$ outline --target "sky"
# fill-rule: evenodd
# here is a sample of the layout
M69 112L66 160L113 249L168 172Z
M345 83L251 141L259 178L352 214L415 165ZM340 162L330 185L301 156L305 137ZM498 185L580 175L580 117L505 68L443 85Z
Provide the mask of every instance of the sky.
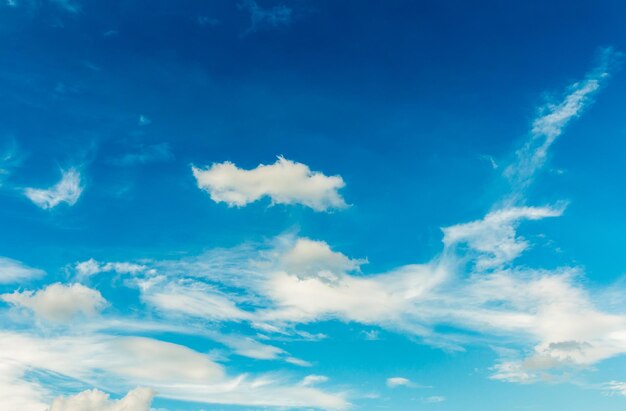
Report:
M617 411L626 408L626 169L626 69L626 2L615 0L444 1L268 0L0 0L0 409L27 411L194 411L285 410L502 411Z

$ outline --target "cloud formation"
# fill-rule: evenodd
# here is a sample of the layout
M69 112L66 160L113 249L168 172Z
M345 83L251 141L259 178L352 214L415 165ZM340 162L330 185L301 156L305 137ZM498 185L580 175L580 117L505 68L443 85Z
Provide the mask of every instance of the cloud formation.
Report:
M402 377L391 377L386 380L386 382L388 387L393 388L404 386L409 388L412 384L410 380L406 378Z
M622 56L612 48L602 49L599 65L589 73L584 80L575 83L570 86L566 95L559 103L547 105L541 108L540 114L533 122L529 140L516 153L516 160L504 170L504 174L511 182L516 191L523 190L531 183L536 173L545 163L548 151L554 142L562 133L568 124L582 113L593 101L593 97L610 75L609 71Z
M128 262L111 262L101 263L92 258L88 260L76 263L74 267L76 274L80 277L87 277L104 272L114 272L120 274L136 274L146 270L146 265Z
M46 274L44 271L36 268L31 268L16 260L4 257L0 257L0 284L4 284L23 283L33 279L42 277Z
M77 202L83 190L81 182L81 176L77 169L72 168L66 171L62 169L62 178L57 184L47 189L26 188L24 194L34 203L39 207L45 209L50 209L55 207L62 203L65 203L71 206Z
M118 400L111 400L108 394L96 389L87 390L72 396L66 397L61 396L55 399L51 405L49 411L150 411L150 407L154 393L151 389L145 388L137 388L127 393L126 396Z
M10 294L4 294L0 295L1 300L12 305L30 310L39 318L47 321L56 322L66 322L78 315L88 316L92 316L96 314L108 304L99 291L77 284L65 285L56 283L36 292L28 291L16 291Z
M337 191L346 185L340 176L327 176L319 172L312 171L304 164L294 162L279 156L275 164L267 165L262 164L251 170L241 169L231 162L217 163L203 169L192 166L192 171L199 188L208 192L212 200L216 202L224 202L230 206L241 207L267 196L271 199L272 204L300 204L318 211L344 208L348 205Z
M9 364L5 374L12 385L19 381L27 370L42 370L85 382L92 386L104 387L108 391L119 392L137 386L152 388L163 398L204 403L241 405L257 407L312 407L333 410L342 410L349 406L344 394L335 394L299 384L277 374L257 375L243 374L233 377L227 376L225 368L206 355L180 345L143 337L124 337L93 334L58 337L45 337L24 333L2 331L0 335L0 364ZM102 401L103 395L92 391L79 398L88 401ZM131 396L126 405L137 399L147 398L147 391L141 391L139 396ZM16 402L27 403L28 398L16 398ZM41 389L34 382L33 389ZM39 402L42 398L30 398Z

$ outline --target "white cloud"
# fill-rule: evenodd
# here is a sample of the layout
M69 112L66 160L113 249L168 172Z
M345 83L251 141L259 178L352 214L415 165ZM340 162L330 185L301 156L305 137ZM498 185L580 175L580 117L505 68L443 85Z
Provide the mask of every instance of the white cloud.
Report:
M310 386L319 384L327 382L329 380L328 377L321 375L308 375L302 380L301 385L306 386Z
M38 337L34 335L3 331L0 335L0 363L20 364L11 368L4 376L12 383L22 378L19 374L27 369L51 372L87 383L92 386L104 387L108 391L118 392L139 386L153 388L159 397L185 401L218 404L227 404L260 407L298 407L332 409L345 409L349 405L343 393L335 394L293 383L277 374L270 374L254 376L244 374L228 378L223 367L207 356L183 346L148 338L108 336L95 334L59 337Z
M224 202L231 206L241 207L258 200L265 196L269 197L273 204L299 204L307 206L317 211L324 211L331 209L345 208L347 204L337 191L346 185L340 176L327 176L319 172L312 172L308 166L279 157L273 165L261 165L251 170L242 169L230 162L216 163L204 169L191 167L199 188L209 192L212 200L216 202Z
M533 121L530 139L523 147L516 152L516 161L505 169L504 175L509 178L516 190L523 190L530 184L537 171L544 165L549 148L562 133L571 120L579 116L592 101L592 96L598 91L602 84L609 76L609 70L619 56L612 48L603 49L600 63L595 69L591 71L583 81L572 84L564 98L558 104L550 104L542 108L539 116Z
M328 244L322 241L314 241L307 238L298 238L280 257L280 265L286 272L293 273L301 279L310 278L317 278L331 282L337 280L337 273L356 271L360 270L360 265L366 262L366 260L353 260L341 253L332 251Z
M212 286L202 283L189 280L166 281L164 276L156 276L148 279L138 280L137 284L141 291L141 298L147 304L165 313L180 314L212 320L226 320L235 321L251 319L250 314L241 309L224 294Z
M78 170L72 168L66 171L62 169L62 178L57 184L48 189L25 188L24 194L34 203L41 208L46 209L54 208L61 203L65 203L71 206L77 202L83 190L81 183L81 176Z
M414 384L408 379L403 377L391 377L386 380L386 382L388 387L393 388L404 386L405 387L410 387Z
M49 395L46 389L33 382L27 381L21 378L24 370L19 364L13 361L5 360L0 362L0 391L3 395L0 395L0 409L5 410L34 411L42 411L48 409L43 399Z
M78 315L93 316L106 306L106 301L98 291L86 287L80 284L63 285L56 283L34 293L31 291L16 291L11 294L4 294L0 295L0 299L15 306L31 310L36 316L45 320L53 322L65 322L73 318Z
M478 271L496 267L514 260L528 247L528 242L516 235L516 228L521 220L536 220L548 217L559 217L563 211L563 207L556 208L546 207L510 207L491 212L481 220L456 225L444 228L444 246L451 247L460 243L466 244L480 255L474 260Z
M445 401L445 397L441 396L432 396L425 398L424 401L431 404L440 403Z
M119 274L137 274L144 271L148 268L142 264L127 262L113 262L101 263L92 258L91 259L76 263L74 268L79 277L87 277L104 272L115 272Z
M154 393L151 389L145 388L137 388L127 393L125 397L119 400L113 400L109 399L109 395L96 389L87 390L72 396L66 397L58 397L52 403L49 411L150 411L150 406Z
M46 273L42 270L29 267L18 261L4 257L0 257L0 284L23 283L32 279L43 277Z
M604 388L610 396L611 395L615 395L615 394L626 397L626 382L620 381L611 381L605 384L604 383Z

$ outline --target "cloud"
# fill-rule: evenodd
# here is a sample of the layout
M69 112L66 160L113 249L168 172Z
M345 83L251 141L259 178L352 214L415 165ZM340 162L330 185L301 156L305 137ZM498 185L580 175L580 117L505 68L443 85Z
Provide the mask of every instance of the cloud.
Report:
M259 6L255 0L245 0L238 4L239 9L249 12L250 16L250 26L241 34L244 36L257 31L262 30L274 29L287 26L291 24L293 17L293 10L285 5L279 5L266 9Z
M0 284L23 283L32 279L43 277L46 273L42 270L29 267L18 261L4 257L0 257Z
M87 383L92 386L104 387L107 391L116 392L139 386L152 388L162 398L202 403L239 405L259 407L299 407L344 410L349 405L342 394L333 394L314 388L292 383L277 374L265 374L254 376L247 374L229 377L224 368L207 356L183 346L149 338L110 336L95 334L58 337L41 337L24 333L1 331L0 336L0 364L12 364L4 375L11 381L20 380L26 369L46 371Z
M56 322L66 322L78 315L88 316L92 316L96 314L107 305L106 301L98 291L86 287L80 284L63 285L58 282L36 292L28 291L16 291L11 294L4 294L0 295L0 299L17 307L25 308L32 311L36 316L47 321Z
M592 98L609 76L609 71L622 55L611 48L602 49L600 61L597 67L590 72L583 81L572 84L564 98L558 104L549 104L541 108L539 116L533 122L530 138L523 147L516 152L516 160L504 170L504 174L512 183L516 191L525 189L531 183L536 172L544 165L549 149L557 138L561 135L565 128L572 120L580 115L592 102Z
M48 189L25 188L24 194L34 203L41 208L46 209L50 209L55 207L61 203L65 203L71 206L77 202L83 190L81 183L81 175L76 169L72 168L66 171L62 170L62 179L55 185Z
M6 179L10 176L13 171L13 169L20 166L22 162L23 158L18 148L17 144L14 140L10 140L8 145L0 152L0 188Z
M615 394L626 397L626 382L620 381L611 381L605 384L604 383L604 388L609 395L615 395Z
M413 385L412 383L409 379L401 377L391 377L386 380L386 382L388 387L393 388L404 386L405 387L410 387Z
M228 296L215 287L207 284L184 279L171 281L167 281L164 276L156 276L148 279L138 280L137 284L141 292L142 302L165 313L178 314L218 321L222 320L237 321L251 319L249 313L237 307L235 303L230 300Z
M432 404L444 402L445 401L445 397L441 396L431 396L424 399L424 402Z
M192 167L193 174L196 179L199 188L209 192L212 200L216 202L224 202L231 206L241 207L256 201L265 196L269 197L273 204L300 204L311 208L317 211L326 211L330 209L339 209L347 206L344 200L337 191L346 185L340 176L327 176L319 172L313 172L306 165L288 160L279 156L277 161L271 165L261 165L251 170L242 169L230 162L216 163L204 169Z
M443 228L445 248L453 247L458 244L466 244L472 249L480 253L475 260L476 268L479 271L499 266L515 259L528 247L528 242L516 235L516 228L521 220L536 220L548 217L557 217L561 215L564 207L510 207L488 213L483 219Z
M74 269L79 277L87 277L104 272L115 272L119 274L136 274L144 271L148 268L145 265L128 262L113 262L101 263L93 259L89 259L75 264Z
M306 386L310 386L319 384L327 382L329 380L328 377L321 375L308 375L302 380L301 385Z
M87 390L72 396L66 397L59 397L54 400L51 405L49 411L150 411L150 407L154 393L150 388L137 388L127 393L125 397L119 400L110 400L109 395L96 389Z
M0 409L5 410L36 411L47 410L47 406L42 400L49 395L48 391L35 382L29 381L22 379L23 371L18 364L12 361L3 359L0 363L0 391L3 395L0 395Z
M110 161L111 164L119 166L131 166L141 164L145 164L171 161L174 157L169 144L167 143L162 143L158 144L140 146L136 151L125 154L119 157L112 158Z
M293 245L286 250L280 257L280 265L286 272L295 273L300 279L311 278L319 278L325 280L332 281L337 280L336 273L359 271L362 264L366 263L366 260L353 260L341 253L332 251L328 244L322 241L314 241L307 238L298 238Z

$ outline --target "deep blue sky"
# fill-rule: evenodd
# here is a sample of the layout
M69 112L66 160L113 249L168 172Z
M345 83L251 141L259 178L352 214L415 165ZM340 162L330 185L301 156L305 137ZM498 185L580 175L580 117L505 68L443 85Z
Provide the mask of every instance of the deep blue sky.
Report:
M228 252L237 264L271 252L278 238L322 240L335 252L369 262L343 276L369 277L409 264L430 264L442 254L442 228L477 220L503 207L568 205L561 217L513 224L528 246L520 257L488 271L512 270L530 282L523 270L543 270L548 277L566 266L579 272L570 285L583 291L596 310L622 318L621 279L626 270L625 233L626 79L619 54L626 50L626 3L619 1L317 1L179 1L13 0L0 3L0 172L0 256L46 272L45 276L21 282L0 281L0 293L44 289L52 283L80 284L100 292L109 303L96 319L80 318L87 323L114 318L152 320L261 339L313 364L303 368L276 359L260 360L234 354L224 347L217 362L226 366L227 374L285 372L292 382L311 374L328 376L324 391L342 392L355 409L526 410L619 410L626 402L608 382L626 380L620 350L601 359L578 361L558 377L529 384L493 380L494 365L508 358L496 344L526 354L544 344L565 342L480 326L462 321L423 320L437 334L463 330L463 341L453 350L390 319L365 321L331 311L306 321L291 318L283 334L259 330L253 321L174 316L151 304L134 281L148 281L150 276L104 271L87 278L76 277L76 264L83 261L144 263L175 282L192 275L162 265ZM341 176L346 186L338 191L349 206L316 211L302 204L272 204L267 197L238 208L213 200L190 171L229 161L244 170L274 163L278 155L329 176ZM608 76L558 137L521 201L506 203L510 189L502 170L516 162L515 152L531 138L533 122L589 78L609 49ZM38 310L5 301L0 304L7 333L24 329L38 338L86 333L36 318ZM42 210L25 195L25 188L50 189L70 168L78 171L82 190L77 200ZM263 293L251 285L237 289L210 274L208 281L245 310L274 307L242 296ZM222 346L213 337L146 331L153 338L188 346L202 354ZM43 400L96 387L119 398L142 381L118 387L86 379L72 389L54 386ZM174 410L223 409L168 399L157 390L153 406ZM454 275L472 282L480 275L469 256ZM297 337L293 329L327 335L320 341ZM385 380L395 376L412 381L392 389ZM446 290L461 299L467 291L457 284ZM97 333L145 335L125 328ZM364 332L377 329L379 341L367 341ZM544 312L531 301L527 312ZM518 303L491 301L485 307Z

